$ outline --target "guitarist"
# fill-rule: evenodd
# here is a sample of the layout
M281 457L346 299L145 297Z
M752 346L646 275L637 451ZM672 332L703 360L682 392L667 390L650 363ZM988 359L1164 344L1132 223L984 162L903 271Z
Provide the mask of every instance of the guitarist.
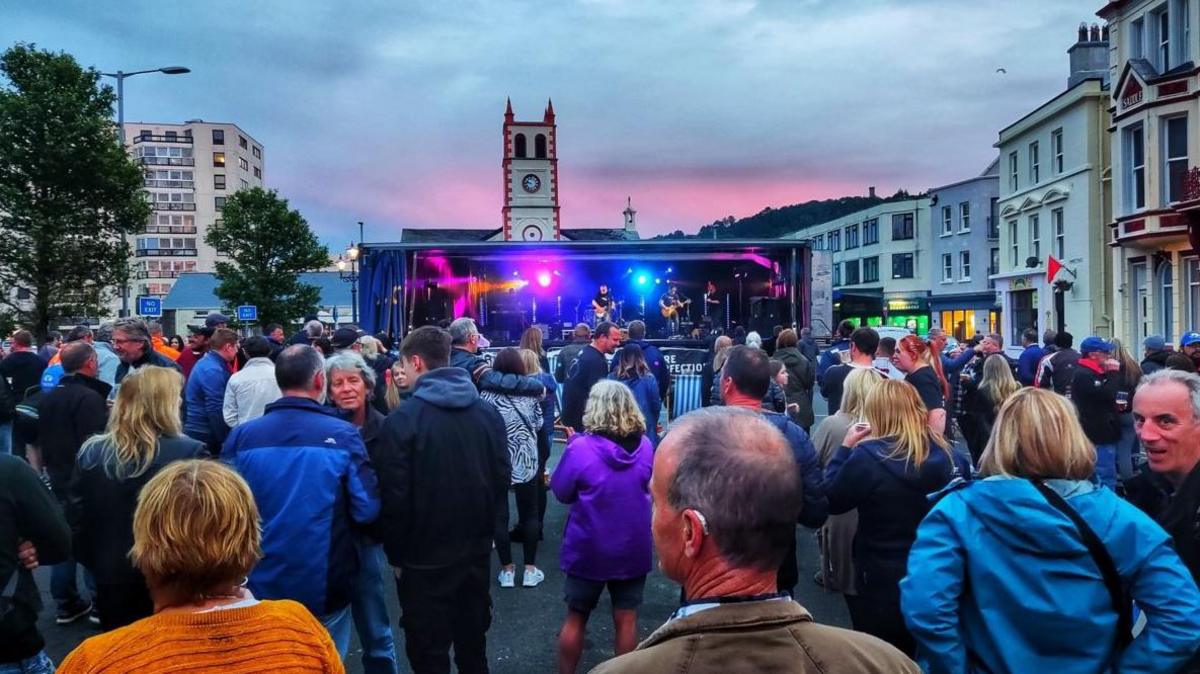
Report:
M613 313L613 302L607 284L601 283L598 291L592 300L592 304L594 315L594 325L598 324L605 321L611 321Z
M660 297L659 303L662 314L667 321L668 337L673 336L679 333L680 323L680 317L679 313L680 309L689 304L691 300L680 296L677 285L671 284L667 293Z

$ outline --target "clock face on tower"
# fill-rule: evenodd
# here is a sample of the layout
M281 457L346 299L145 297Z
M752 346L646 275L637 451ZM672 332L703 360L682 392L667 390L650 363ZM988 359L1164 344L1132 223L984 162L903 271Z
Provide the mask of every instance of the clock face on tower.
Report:
M522 232L522 239L525 241L541 241L543 238L543 233L540 227L533 225L528 225Z
M524 190L529 193L535 193L540 189L541 181L537 175L533 174L527 174L522 179L521 184Z

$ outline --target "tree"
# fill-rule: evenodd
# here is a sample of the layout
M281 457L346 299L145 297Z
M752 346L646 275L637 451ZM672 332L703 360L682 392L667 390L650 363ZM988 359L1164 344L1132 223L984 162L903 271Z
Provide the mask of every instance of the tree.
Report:
M152 212L143 195L143 172L119 144L111 118L115 97L111 88L99 85L99 74L94 68L83 69L71 55L40 50L33 45L17 44L0 55L0 307L8 308L16 319L42 339L56 322L78 316L97 316L129 279L129 247L122 237L141 231Z
M227 199L222 217L207 233L205 242L230 260L216 262L217 295L227 306L252 305L257 307L259 324L276 323L287 324L306 314L314 313L320 298L318 287L299 282L298 273L326 267L330 260L328 251L317 239L300 213L288 208L288 202L275 192L256 187L239 191Z

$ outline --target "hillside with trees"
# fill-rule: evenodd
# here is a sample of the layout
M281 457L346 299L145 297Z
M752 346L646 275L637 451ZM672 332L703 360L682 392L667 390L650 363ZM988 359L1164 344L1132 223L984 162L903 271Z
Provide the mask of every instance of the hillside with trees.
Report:
M768 207L754 215L739 219L729 216L701 227L697 234L686 234L680 230L654 238L661 239L777 239L802 229L823 223L884 203L915 198L905 190L901 190L890 197L851 196L825 200L817 200L776 208Z

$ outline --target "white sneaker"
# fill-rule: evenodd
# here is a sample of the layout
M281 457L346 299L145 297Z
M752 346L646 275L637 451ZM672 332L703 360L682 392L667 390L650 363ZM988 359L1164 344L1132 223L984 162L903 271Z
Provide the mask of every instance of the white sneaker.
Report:
M527 569L524 571L523 582L523 587L534 587L542 583L545 579L545 575L543 571L535 567L532 571Z
M498 575L498 580L501 588L515 588L515 571L511 570L501 569Z

